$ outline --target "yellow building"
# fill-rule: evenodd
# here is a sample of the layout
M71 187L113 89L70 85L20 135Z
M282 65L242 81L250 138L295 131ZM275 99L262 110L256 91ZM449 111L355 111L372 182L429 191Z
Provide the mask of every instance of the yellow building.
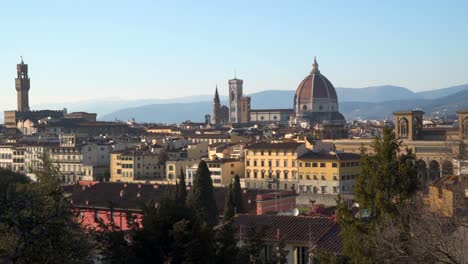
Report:
M359 165L360 155L351 153L323 152L310 151L298 158L298 176L299 180L298 187L298 192L318 194L335 194L339 193L346 194L352 194L353 192L354 181L359 172Z
M245 188L264 189L292 189L296 190L299 182L297 175L298 168L297 159L300 156L308 152L305 144L295 142L279 143L273 143L261 142L246 146L245 152Z
M163 180L165 177L165 164L162 164L160 160L160 155L149 150L133 149L129 150L119 151L111 153L111 161L110 166L111 174L110 181L119 182L154 182Z
M243 177L244 169L244 161L239 159L219 159L210 161L209 159L206 163L210 172L213 183L213 185L217 187L221 187L228 186L232 181L235 176ZM188 185L191 185L194 177L198 168L198 163L186 168L186 181Z
M429 207L432 212L437 212L445 216L451 217L457 214L463 213L463 210L467 211L468 199L468 181L467 176L446 176L436 180L430 185L429 184L428 193L426 197L426 201Z

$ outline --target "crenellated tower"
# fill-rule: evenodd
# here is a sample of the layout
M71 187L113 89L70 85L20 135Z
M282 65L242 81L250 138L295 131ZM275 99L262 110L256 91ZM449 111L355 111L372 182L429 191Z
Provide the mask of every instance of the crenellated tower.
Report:
M17 65L17 77L15 80L16 84L17 98L17 103L18 111L21 112L29 111L30 110L29 105L29 96L30 84L30 80L28 76L28 65L24 63L22 56L21 58L21 63Z

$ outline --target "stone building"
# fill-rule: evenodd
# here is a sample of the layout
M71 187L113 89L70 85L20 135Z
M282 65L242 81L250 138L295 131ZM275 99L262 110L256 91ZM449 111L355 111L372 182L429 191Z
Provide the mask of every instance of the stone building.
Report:
M294 101L294 114L291 118L292 124L299 125L303 127L308 127L320 132L320 138L341 138L346 136L346 132L344 129L346 122L344 116L339 112L339 108L337 94L335 89L331 82L319 71L319 65L314 57L314 63L310 74L305 77L296 90Z
M10 128L17 128L18 121L25 121L29 119L30 121L35 122L40 119L51 117L54 118L62 118L64 115L64 111L45 110L37 111L31 111L29 105L29 101L30 79L28 73L28 64L25 64L21 57L21 62L17 66L17 76L15 79L15 85L17 93L17 110L7 111L4 112L4 117L5 127Z

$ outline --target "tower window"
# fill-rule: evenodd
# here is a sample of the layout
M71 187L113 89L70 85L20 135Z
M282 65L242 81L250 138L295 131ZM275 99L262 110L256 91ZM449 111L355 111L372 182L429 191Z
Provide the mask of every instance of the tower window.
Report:
M305 105L303 105L302 109L305 110L307 110L307 106Z

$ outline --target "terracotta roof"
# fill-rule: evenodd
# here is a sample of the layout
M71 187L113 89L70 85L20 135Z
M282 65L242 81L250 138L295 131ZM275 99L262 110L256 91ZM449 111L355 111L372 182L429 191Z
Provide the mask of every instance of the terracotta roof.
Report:
M147 202L159 202L168 193L174 193L175 189L174 185L124 183L120 182L102 182L93 185L83 186L78 185L66 186L63 190L69 193L74 206L80 208L109 208L112 206L115 208L140 211ZM244 200L244 208L247 208L247 213L256 213L256 208L255 198L258 194L271 192L271 190L246 190L243 194ZM225 188L214 188L214 194L218 209L221 215L224 209ZM123 189L123 197L119 196ZM140 193L140 197L138 197L137 193Z
M234 233L237 239L244 235L252 228L258 231L265 227L266 232L264 240L275 242L281 239L288 243L293 243L302 244L305 246L315 246L319 249L335 254L341 254L342 250L342 241L339 235L341 229L339 225L330 218L326 217L292 216L268 215L237 215L232 220L232 224L234 229Z
M337 100L337 96L336 91L334 87L331 83L326 77L319 73L315 74L310 74L304 78L304 79L299 85L296 91L295 97L301 100L309 100L312 98L326 98L333 99Z
M361 156L359 154L351 153L337 153L333 154L331 153L319 152L311 151L300 156L298 159L319 159L340 160L359 160Z
M304 144L303 143L291 142L275 143L261 142L257 142L259 143L254 143L246 147L246 149L279 149L277 150L284 149L296 149L300 146Z

